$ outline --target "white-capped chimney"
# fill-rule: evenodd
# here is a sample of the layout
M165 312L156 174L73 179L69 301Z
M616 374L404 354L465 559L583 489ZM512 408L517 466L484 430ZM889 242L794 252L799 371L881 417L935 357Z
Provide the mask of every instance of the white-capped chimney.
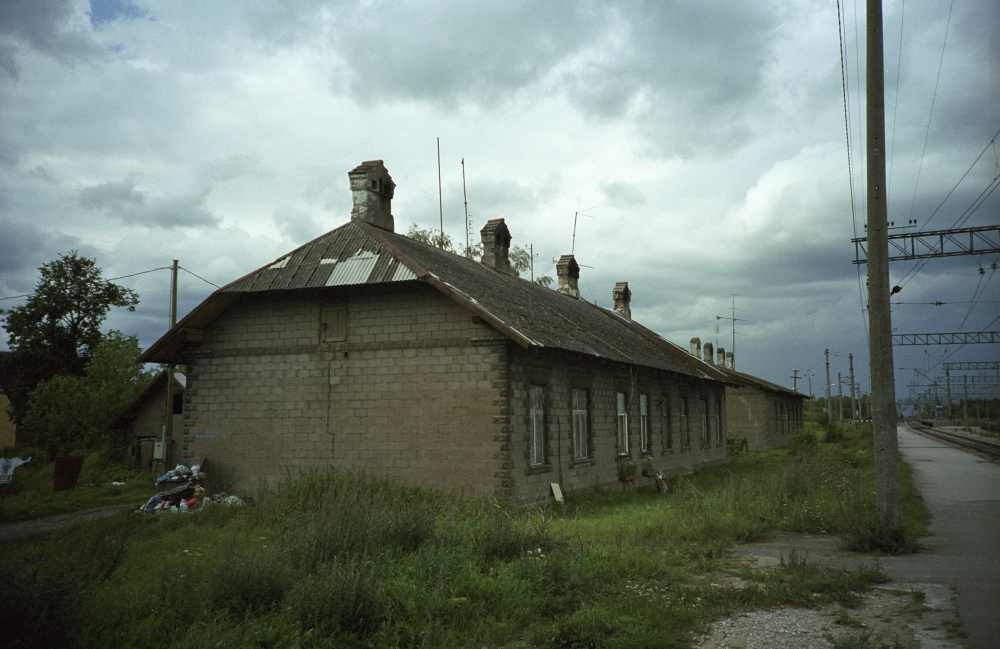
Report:
M482 264L506 274L514 274L509 262L509 251L511 236L503 218L496 218L488 220L481 230L482 256L481 260Z
M558 291L575 298L579 298L579 291L578 284L580 268L573 255L562 255L559 259L556 265L558 284Z
M716 365L725 368L726 366L726 353L724 348L721 347L716 351L717 357Z
M690 340L690 353L697 358L701 359L701 341L699 337L692 337Z
M711 365L714 364L714 345L710 342L705 342L703 348L703 361Z
M391 202L394 194L395 184L381 159L363 162L348 173L353 202L351 216L352 220L359 220L389 231L394 231L394 221L391 211Z
M730 369L735 369L735 361L733 352L726 352L727 367Z
M614 287L612 294L615 313L628 320L631 320L631 312L630 307L631 293L628 282L617 282Z

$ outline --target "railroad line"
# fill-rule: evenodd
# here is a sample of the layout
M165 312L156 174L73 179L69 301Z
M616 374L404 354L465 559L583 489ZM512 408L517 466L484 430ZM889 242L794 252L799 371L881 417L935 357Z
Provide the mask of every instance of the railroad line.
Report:
M916 432L949 444L973 450L995 460L1000 458L1000 444L980 440L966 436L943 431L918 421L912 421L907 424Z

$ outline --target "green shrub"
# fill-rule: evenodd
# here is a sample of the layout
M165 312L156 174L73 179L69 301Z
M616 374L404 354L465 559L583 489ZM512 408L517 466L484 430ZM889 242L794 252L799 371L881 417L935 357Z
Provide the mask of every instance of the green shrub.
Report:
M380 582L380 578L370 561L344 560L332 563L324 569L301 580L291 590L285 599L285 605L297 619L303 631L312 631L323 636L353 636L357 638L368 638L380 629L385 620L388 607Z
M208 605L213 609L228 611L238 619L248 614L259 614L275 609L291 586L292 576L287 568L274 553L254 553L236 552L221 560L212 572L209 581Z

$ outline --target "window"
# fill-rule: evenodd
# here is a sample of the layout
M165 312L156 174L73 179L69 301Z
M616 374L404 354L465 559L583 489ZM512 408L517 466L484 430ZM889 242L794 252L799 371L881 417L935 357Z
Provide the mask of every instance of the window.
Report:
M531 385L530 390L530 441L530 451L529 461L531 466L537 466L545 464L546 460L545 448L546 442L544 400L544 386Z
M649 453L650 448L649 435L648 394L640 394L639 399L640 421L640 449L643 454Z
M724 443L723 426L722 428L723 416L721 398L717 397L715 402L716 404L716 444L718 447L722 447Z
M629 439L627 405L626 396L624 392L616 392L616 409L618 453L622 455L629 455Z
M665 394L662 399L661 404L661 434L663 441L663 449L665 453L673 453L673 447L672 409L669 394Z
M576 459L590 459L589 429L588 422L588 391L584 389L572 389L572 423L574 454Z
M689 399L686 395L682 399L682 450L686 452L691 449L691 432Z
M707 398L702 397L701 401L704 417L703 427L701 439L701 447L706 448L710 447L711 414L710 411Z

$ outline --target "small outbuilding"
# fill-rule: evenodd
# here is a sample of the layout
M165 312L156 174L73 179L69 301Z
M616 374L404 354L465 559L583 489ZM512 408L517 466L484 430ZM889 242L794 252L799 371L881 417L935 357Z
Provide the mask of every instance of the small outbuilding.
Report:
M143 471L153 471L158 460L163 460L163 466L169 467L179 460L184 428L184 394L186 386L185 373L174 371L174 387L170 411L172 419L172 432L166 438L166 444L163 448L166 420L167 380L168 372L164 370L158 373L153 379L116 419L112 426L127 442L127 453L133 465Z
M751 450L763 450L787 446L791 435L802 433L805 395L748 373L736 370L734 354L720 347L716 356L712 343L708 342L703 346L699 338L691 338L691 353L710 363L715 358L714 365L732 381L726 388L726 421L731 446Z

